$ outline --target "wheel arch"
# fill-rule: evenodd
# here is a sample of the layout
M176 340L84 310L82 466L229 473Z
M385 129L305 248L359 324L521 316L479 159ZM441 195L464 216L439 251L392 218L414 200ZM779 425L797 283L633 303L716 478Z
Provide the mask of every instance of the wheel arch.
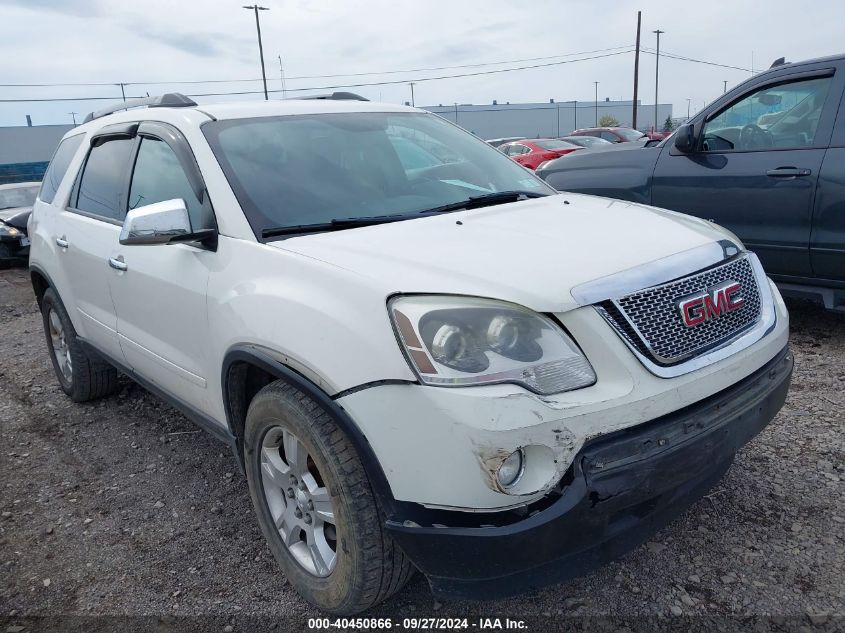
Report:
M347 436L357 451L374 491L386 513L391 514L396 503L386 476L368 440L346 411L322 389L307 377L253 345L236 345L229 349L224 358L222 369L221 381L224 410L230 431L236 438L238 456L244 466L244 447L243 443L246 415L251 401L264 386L276 380L282 380L308 395L326 412Z
M42 300L45 293L48 288L52 288L57 292L54 285L47 274L43 270L36 266L30 266L30 277L32 286L39 309L41 308Z

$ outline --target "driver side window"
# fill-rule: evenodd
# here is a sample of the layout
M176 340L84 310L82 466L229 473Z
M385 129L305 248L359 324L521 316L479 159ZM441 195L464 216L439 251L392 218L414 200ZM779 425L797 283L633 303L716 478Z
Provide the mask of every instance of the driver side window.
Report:
M704 124L702 150L706 152L762 150L773 148L805 148L813 146L816 131L832 77L825 77L762 87L732 104Z

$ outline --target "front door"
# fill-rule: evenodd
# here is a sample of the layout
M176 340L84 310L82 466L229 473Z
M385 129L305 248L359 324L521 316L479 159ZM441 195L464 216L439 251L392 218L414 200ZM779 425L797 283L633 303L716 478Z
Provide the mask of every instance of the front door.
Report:
M723 108L706 117L696 151L681 154L673 146L662 150L654 174L652 188L652 204L711 220L733 231L749 249L758 254L766 271L775 275L808 276L812 274L809 246L812 208L817 180L831 132L833 119L839 99L833 87L833 70L829 68L816 72L785 75L754 86Z
M139 245L122 245L115 243L111 257L119 262L124 270L114 270L110 282L111 294L116 308L118 339L128 363L141 377L154 383L183 402L207 413L212 411L207 385L209 371L206 293L210 271L216 262L216 253L195 244ZM195 185L198 172L194 161L194 181L184 172L188 148L182 135L164 124L142 124L138 131L139 141L128 191L128 209L178 198L184 200L194 230L215 227L207 192L198 192Z

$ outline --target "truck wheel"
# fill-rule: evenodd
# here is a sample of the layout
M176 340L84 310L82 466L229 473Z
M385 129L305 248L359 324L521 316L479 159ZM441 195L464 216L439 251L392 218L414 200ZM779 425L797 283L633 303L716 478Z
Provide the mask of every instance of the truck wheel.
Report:
M362 611L382 601L400 589L412 575L413 567L405 555L392 541L383 528L383 518L358 454L345 434L322 408L308 396L283 381L276 381L263 388L250 403L245 424L245 462L250 492L260 525L273 553L291 584L308 602L329 613L348 615Z
M77 337L72 324L63 305L52 288L47 288L42 299L42 317L48 349L55 373L64 392L76 402L82 402L102 397L114 392L117 386L117 373L115 368L99 358L92 358L84 351Z

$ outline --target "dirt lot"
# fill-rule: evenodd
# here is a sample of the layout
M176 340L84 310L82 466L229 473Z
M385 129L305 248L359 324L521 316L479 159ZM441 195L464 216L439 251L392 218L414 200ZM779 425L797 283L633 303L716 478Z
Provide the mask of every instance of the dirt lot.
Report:
M0 632L40 628L25 616L53 616L70 629L71 616L153 616L150 630L197 616L212 616L204 630L246 630L255 617L282 618L290 627L303 628L307 618L318 614L297 597L278 570L254 520L245 481L225 449L161 401L125 379L119 393L101 402L75 405L59 390L47 357L41 323L25 270L0 270ZM784 626L834 629L845 624L845 319L808 304L792 303L792 343L796 359L794 382L786 406L769 427L741 452L729 473L716 490L649 543L589 577L527 596L491 603L436 603L419 575L397 596L370 615L401 617L463 615L535 617L534 623L575 615L677 616L690 614L717 616L771 615Z

